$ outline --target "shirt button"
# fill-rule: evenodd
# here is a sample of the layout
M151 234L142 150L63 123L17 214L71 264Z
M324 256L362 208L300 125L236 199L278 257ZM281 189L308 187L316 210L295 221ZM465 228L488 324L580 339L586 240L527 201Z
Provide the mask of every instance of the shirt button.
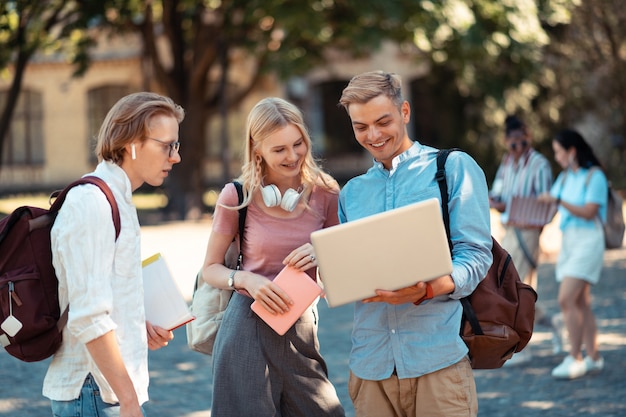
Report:
M396 330L395 329L391 329L391 333L394 334L396 333Z

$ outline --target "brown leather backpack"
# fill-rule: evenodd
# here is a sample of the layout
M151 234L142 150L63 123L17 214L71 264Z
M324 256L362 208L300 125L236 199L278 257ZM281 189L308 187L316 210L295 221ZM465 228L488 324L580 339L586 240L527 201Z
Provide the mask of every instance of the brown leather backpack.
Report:
M492 248L493 262L485 277L470 295L460 300L463 306L463 316L460 328L460 335L468 347L472 368L477 369L489 369L500 368L515 352L519 352L528 344L533 332L535 309L537 294L531 286L522 282L509 253L492 237ZM458 149L446 149L438 151L437 160L437 172L435 178L439 185L441 193L443 218L448 238L449 247L452 252L452 244L450 237L447 184L445 169L445 162L449 153Z

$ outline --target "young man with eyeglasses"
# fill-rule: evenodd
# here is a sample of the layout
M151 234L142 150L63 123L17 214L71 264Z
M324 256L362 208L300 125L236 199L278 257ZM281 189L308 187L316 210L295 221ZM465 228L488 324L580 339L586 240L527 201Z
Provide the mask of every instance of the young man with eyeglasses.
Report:
M349 362L350 368L349 392L358 417L393 417L401 415L415 417L462 417L476 416L478 407L475 383L465 344L459 335L462 309L459 299L470 294L485 275L492 261L489 211L486 181L482 170L470 156L462 152L454 152L449 156L446 166L450 200L449 205L451 238L454 243L452 254L453 274L393 291L377 290L377 295L356 303L352 338L353 344ZM350 180L341 190L339 202L339 219L343 223L431 198L440 198L439 186L435 180L437 150L409 138L407 128L410 118L410 105L402 96L400 77L394 74L376 71L354 76L344 91L339 102L348 112L356 139L374 158L374 165L365 173ZM373 247L366 256L375 256L377 248ZM429 239L424 235L415 239ZM419 269L419 265L407 266Z
M121 229L116 241L110 206L104 194L94 185L81 185L70 189L51 230L52 261L59 280L59 303L62 312L69 305L69 319L63 330L63 343L52 359L44 380L43 395L49 398L54 416L96 417L101 416L140 417L144 415L141 405L148 400L148 350L163 347L174 337L171 331L153 325L145 321L140 244L140 228L135 207L132 203L132 193L145 183L155 186L161 185L174 165L180 162L178 135L179 125L184 116L183 109L168 98L154 93L142 92L123 97L109 111L100 129L96 150L100 162L92 174L105 181L114 195L120 213Z

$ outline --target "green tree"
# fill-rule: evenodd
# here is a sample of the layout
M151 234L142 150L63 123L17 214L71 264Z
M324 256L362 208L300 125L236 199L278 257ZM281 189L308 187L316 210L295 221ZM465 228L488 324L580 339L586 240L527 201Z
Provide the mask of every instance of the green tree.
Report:
M623 189L626 185L626 166L624 162L626 154L626 9L621 0L587 1L579 2L562 0L556 10L551 2L546 1L547 5L552 6L552 13L541 12L551 41L545 50L543 79L550 83L550 88L543 91L539 108L546 126L550 126L552 132L561 127L576 127L586 120L588 129L586 138L591 141L615 185Z
M459 146L469 151L485 170L489 179L494 175L502 150L497 139L501 136L504 119L508 113L531 113L534 101L541 89L537 81L542 70L543 50L549 39L543 29L534 1L522 0L501 1L485 0L453 0L449 1L422 1L423 9L408 17L405 27L412 33L415 44L431 63L431 70L424 80L426 96L430 98L434 117L432 134L436 140L435 145L443 147Z
M523 0L496 2L489 0L461 0L433 1L393 0L383 2L376 0L208 0L155 0L148 2L121 2L109 22L120 28L132 28L142 34L146 56L152 64L156 80L172 98L185 107L188 116L181 127L181 137L185 138L184 163L173 171L169 193L176 212L183 217L190 208L200 204L203 158L206 153L204 131L205 121L238 104L253 88L262 74L272 72L284 77L303 73L313 66L323 63L328 48L350 52L355 57L375 51L385 39L393 40L415 51L415 45L420 50L415 59L430 60L432 69L429 81L435 90L449 92L433 104L443 116L437 123L449 141L459 140L480 151L494 152L493 136L484 141L482 131L504 120L506 91L523 90L525 81L539 66L541 48L547 40L538 22L534 2ZM252 69L247 79L232 79L232 57L243 52ZM167 48L157 49L158 39L166 39ZM224 160L228 160L227 144L223 142Z
M94 16L103 15L103 2L90 1L42 0L33 1L17 0L2 0L0 4L0 67L12 77L6 100L0 110L0 169L2 165L5 139L9 130L13 112L20 94L24 73L35 53L64 53L76 67L76 75L82 74L87 68L89 61L87 50L92 41L85 31Z
M201 204L203 185L203 164L206 151L205 125L209 118L226 114L230 108L238 105L258 83L263 74L274 73L283 78L304 72L313 66L324 62L324 53L329 46L358 56L377 48L382 40L400 36L406 12L417 8L414 1L379 2L374 0L352 1L310 0L291 1L279 0L155 0L151 1L117 1L116 13L107 14L107 22L118 28L137 31L143 39L145 56L151 64L155 80L163 87L166 93L186 109L186 117L181 127L181 136L184 140L183 156L185 163L173 170L169 185L170 208L181 218ZM234 78L233 58L241 55L250 69L247 77ZM230 160L227 141L222 141L224 166ZM166 48L158 48L156 43L164 41ZM229 180L225 169L224 180Z
M187 114L180 133L184 141L181 151L185 162L172 171L168 188L170 210L178 217L185 217L193 208L200 207L203 188L203 170L207 141L206 122L214 117L223 117L249 94L265 74L276 74L283 79L293 75L304 74L312 67L324 64L329 49L359 56L370 54L385 40L396 41L407 54L413 54L416 60L431 62L431 70L426 82L430 87L439 144L465 146L493 165L495 129L504 118L506 111L529 107L537 92L532 80L541 60L541 50L547 39L537 20L537 11L532 0L511 0L504 2L485 0L114 0L53 1L11 1L3 14L8 16L22 10L35 10L31 25L40 22L53 5L85 14L57 22L65 33L81 33L81 46L92 42L87 32L68 32L63 25L74 24L85 28L87 23L108 30L139 34L143 40L144 60L149 63L149 77L168 95L185 108ZM38 42L29 43L17 36L6 50L28 47L29 55L49 44L38 38ZM235 78L234 62L245 62L249 67L248 76ZM230 159L227 141L222 142L224 166ZM80 62L88 65L88 57L81 48ZM224 180L229 175L225 167ZM5 29L17 27L6 24Z

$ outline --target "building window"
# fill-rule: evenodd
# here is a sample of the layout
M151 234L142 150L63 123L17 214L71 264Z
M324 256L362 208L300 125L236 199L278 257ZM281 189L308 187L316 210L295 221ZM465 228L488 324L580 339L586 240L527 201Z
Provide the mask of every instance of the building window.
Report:
M338 81L331 81L320 83L316 88L319 95L320 113L319 117L324 135L323 144L324 156L335 156L358 153L362 151L361 145L355 140L353 131L349 117L344 109L338 105L342 92L348 83L347 79Z
M108 85L88 90L88 138L89 160L92 164L97 162L97 157L95 153L95 149L99 130L108 112L115 103L121 98L131 92L130 86L125 85Z
M10 127L4 140L3 161L3 166L40 166L44 164L45 154L44 149L43 126L43 109L42 96L40 93L27 89L23 89L20 94L13 113ZM0 92L0 103L6 103L8 93L5 91Z

